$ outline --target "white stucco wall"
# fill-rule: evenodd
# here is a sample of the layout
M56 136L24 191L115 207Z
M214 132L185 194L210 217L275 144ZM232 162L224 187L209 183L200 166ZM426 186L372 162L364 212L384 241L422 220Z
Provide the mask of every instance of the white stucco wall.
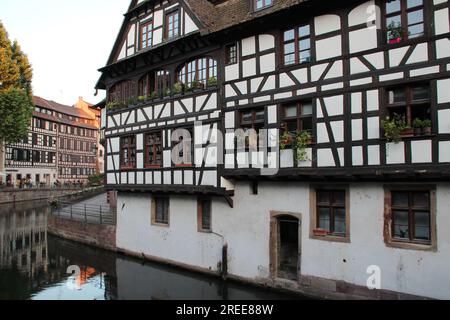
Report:
M259 184L259 195L250 195L250 187L248 183L243 182L235 184L234 210L223 199L217 198L213 201L212 216L213 231L224 236L229 248L229 273L235 275L251 279L269 278L270 211L302 213L302 251L301 264L302 275L319 277L334 280L341 280L364 287L368 278L367 267L374 265L380 266L382 273L382 289L442 299L450 298L450 274L447 269L450 260L450 234L444 231L450 229L450 220L446 214L450 204L450 184L439 184L437 190L437 207L438 251L433 252L387 248L383 238L384 189L382 184L356 184L350 186L350 215L351 243L338 243L309 239L310 222L309 185L301 183ZM171 196L170 227L164 228L151 226L150 219L151 202L150 195L119 194L117 243L120 248L206 269L217 270L217 263L221 261L222 240L217 234L206 234L197 232L197 205L195 197L183 196ZM120 211L125 202L124 211Z

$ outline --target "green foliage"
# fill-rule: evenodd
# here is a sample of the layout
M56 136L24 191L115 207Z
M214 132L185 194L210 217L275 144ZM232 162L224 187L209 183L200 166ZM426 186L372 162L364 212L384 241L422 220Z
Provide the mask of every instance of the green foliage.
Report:
M281 135L280 140L280 148L281 150L285 150L287 147L292 145L292 134L287 131L286 131Z
M147 97L145 96L140 96L136 99L140 102L141 102L141 103L146 101L147 99Z
M157 98L158 98L158 93L155 91L151 92L147 97L148 100L153 100Z
M208 79L208 85L209 87L213 86L217 86L218 82L218 81L216 77L212 77Z
M203 85L202 84L201 82L196 79L194 80L192 81L194 82L192 82L190 87L194 90L201 89Z
M102 185L104 184L105 176L104 174L95 174L97 175L92 175L88 177L89 184L92 186L97 186Z
M297 134L296 141L295 140L296 159L298 162L310 160L308 158L307 148L310 144L312 140L312 138L311 134L307 131L302 131Z
M393 21L388 25L387 29L389 37L389 40L393 40L395 39L402 38L403 36L403 32L402 27L400 23L395 23L395 21Z
M32 89L31 85L32 77L32 69L27 57L22 51L18 42L11 43L8 38L8 34L0 22L0 120L0 139L7 143L14 143L23 139L27 133L32 115L32 111L34 107L32 101Z
M400 143L401 139L401 135L403 131L409 128L407 124L405 116L403 115L394 114L393 120L388 117L384 121L383 119L382 124L384 131L384 135L388 142Z
M174 84L172 92L175 94L181 94L183 92L183 88L182 84L181 84L177 82L177 83Z
M423 121L421 119L417 118L413 121L413 126L414 128L418 128L419 129L423 127Z
M432 126L432 121L428 119L424 120L422 122L422 128L431 128Z
M122 102L118 102L118 101L116 102L109 102L106 106L107 110L110 111L121 109L127 106Z
M0 117L1 121L0 126L0 140L3 140L7 143L17 143L25 137L28 131L28 128L32 114L33 106L32 100L28 94L24 90L13 88L0 93Z

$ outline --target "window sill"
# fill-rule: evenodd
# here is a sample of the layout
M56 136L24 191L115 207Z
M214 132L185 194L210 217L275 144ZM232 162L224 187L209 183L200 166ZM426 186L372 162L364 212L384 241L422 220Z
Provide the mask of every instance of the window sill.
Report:
M158 169L160 169L163 167L160 165L147 165L146 164L145 169L156 169L154 170Z
M154 227L166 228L170 228L170 224L166 224L162 223L152 222L151 226L152 225Z
M331 242L342 243L351 243L351 241L350 236L343 237L330 234L326 235L316 235L313 230L313 232L311 232L310 239L315 240Z
M131 167L126 166L122 166L121 165L120 170L125 171L131 171L136 169L136 168L135 166Z
M187 165L181 164L183 165L176 165L173 167L178 168L194 168L194 165L185 164Z
M212 230L204 230L200 229L199 228L198 233L207 234L212 234L213 233Z
M391 248L407 250L424 251L436 252L437 248L436 244L426 244L416 243L398 240L392 239L385 243L387 247Z

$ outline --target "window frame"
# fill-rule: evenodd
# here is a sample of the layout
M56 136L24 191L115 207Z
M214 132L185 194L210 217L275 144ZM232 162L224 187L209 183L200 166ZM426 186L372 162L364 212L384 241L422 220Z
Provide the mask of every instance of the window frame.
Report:
M143 23L140 25L139 42L139 49L141 50L153 47L154 33L154 28L153 19ZM143 46L144 38L144 28L151 26L151 29L147 29L147 36L146 40L147 44L145 47ZM149 42L148 34L151 34L151 39L150 37L151 42L149 45L148 40Z
M163 140L163 136L162 132L149 132L144 135L144 151L145 153L144 157L145 163L145 168L162 168L164 161L163 154L164 156ZM152 162L156 162L155 158L157 154L156 150L158 145L160 145L161 151L161 164L159 164L151 163L149 157L149 147L151 146L153 150L153 157ZM154 135L158 135L160 140L160 143L151 145L149 142L148 138L151 136L156 136Z
M295 102L297 113L295 117L287 117L286 112L286 108L294 106L294 102L281 105L281 128L283 132L288 132L288 123L296 121L297 125L297 133L306 131L313 135L314 126L313 124L311 130L305 130L303 123L304 119L311 119L312 125L314 122L314 108L313 101L308 101L304 100ZM302 112L303 107L308 104L311 104L312 108L311 114L304 115Z
M385 197L384 201L385 207L384 230L384 238L386 247L410 250L429 251L437 251L437 238L436 211L437 207L436 190L437 190L435 185L416 185L406 186L398 184L384 186ZM412 241L398 238L395 237L393 210L392 203L393 199L392 194L396 192L410 193L429 192L430 227L430 241L424 241L416 240ZM410 213L408 213L409 224L411 219Z
M330 185L325 185L320 184L316 185L311 185L310 190L310 239L341 243L351 243L351 196L350 189L349 185L342 184ZM318 206L317 199L318 191L331 192L345 192L345 207L346 215L345 219L346 223L346 231L345 235L331 234L332 233L322 234L317 234L319 222L318 215Z
M135 135L128 135L130 136L125 136L120 138L120 169L123 170L131 170L136 169L137 159L137 139ZM124 163L124 155L123 151L126 149L127 150L129 160L133 152L132 152L134 149L134 162L130 161L130 164L126 165ZM127 147L124 146L124 142L126 139L130 139L134 140L134 144L129 142Z
M420 41L429 34L429 28L427 22L426 24L428 13L428 7L425 0L421 6L416 7L409 9L407 7L407 0L400 0L400 4L401 8L399 12L387 14L386 6L387 0L379 0L378 2L381 9L381 34L382 32L381 40L383 45L388 46L403 45L415 41ZM423 11L424 35L412 38L409 38L408 29L408 13L416 11L422 9ZM403 36L400 42L396 43L390 43L387 39L387 27L388 29L387 20L388 18L400 14L401 19Z
M151 224L152 226L161 227L166 227L166 228L170 227L170 196L166 195L155 194L152 198L151 211ZM157 212L157 207L158 201L162 201L165 203L163 204L164 214L166 219L163 221L158 221Z
M164 28L164 36L165 40L170 40L175 39L181 35L181 23L180 10L177 8L174 9L166 12L165 11ZM176 15L177 19L177 26L174 21L174 23L169 23L169 18ZM170 26L174 27L172 30L175 30L175 25L176 26L177 34L175 34L169 37L170 29L171 31Z
M198 208L197 212L198 232L203 233L212 233L212 199L209 197L199 197L197 201L197 208ZM209 227L205 229L204 218L204 211L206 205L209 211Z
M282 29L280 37L281 45L281 51L280 49L281 56L281 66L285 68L293 67L294 66L310 64L314 62L316 57L315 52L315 39L314 32L315 34L314 24L312 20L308 20L290 27ZM309 61L301 62L300 59L300 53L305 50L300 51L299 42L300 40L310 38L310 57ZM295 59L294 63L286 64L285 59L286 54L285 49L285 45L294 42L294 49ZM299 37L299 28L305 26L308 25L310 30L309 37ZM294 39L289 41L285 41L284 37L286 32L294 29Z
M385 104L386 116L391 116L391 112L390 109L399 108L405 108L406 110L405 116L407 124L412 128L414 120L412 109L415 107L419 107L423 106L428 105L430 110L430 115L429 120L431 120L433 126L434 124L432 113L432 85L428 82L423 83L417 83L407 84L400 86L395 86L386 88L386 95ZM397 89L402 89L405 93L405 102L396 102L390 103L389 98L389 92L396 90ZM428 99L414 100L413 99L414 88L422 87L423 86L428 87Z
M225 46L225 63L227 66L237 64L239 60L238 58L239 54L238 44L236 41L235 43L229 44ZM229 54L233 52L235 53L235 56ZM231 51L229 50L233 48L235 48L235 50Z
M218 60L213 57L209 56L201 56L203 57L198 57L188 61L182 64L177 68L176 79L177 82L187 87L187 88L192 84L195 79L203 86L203 88L207 87L208 81L210 79L213 77L218 78L219 68ZM200 80L200 76L203 69L206 71L206 77L204 80ZM202 70L202 68L200 68L199 62L204 59L206 60L206 64ZM195 63L195 66L193 72L189 72L191 63ZM189 81L189 75L194 73L193 81ZM210 72L212 68L213 72L212 75ZM213 63L211 66L211 60ZM214 73L215 69L215 75Z
M254 0L252 1L253 7L253 11L257 12L268 9L269 8L273 6L276 0ZM257 5L258 1L262 1L263 3L262 7L260 8L259 9ZM268 4L264 5L264 4L266 1L270 1L270 4Z

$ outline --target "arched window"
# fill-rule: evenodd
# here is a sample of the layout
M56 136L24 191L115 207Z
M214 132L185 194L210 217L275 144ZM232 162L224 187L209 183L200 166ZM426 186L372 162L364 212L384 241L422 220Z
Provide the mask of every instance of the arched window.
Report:
M217 78L217 61L214 59L205 57L193 60L181 66L178 73L178 81L183 84L189 87L196 80L205 86L210 78Z
M139 82L139 93L138 91L139 96L149 96L154 92L160 96L163 95L166 90L170 88L170 73L165 70L157 70L159 71L152 72L145 75Z
M124 81L116 84L110 88L109 93L109 102L126 102L126 101L135 97L135 84L133 81L127 80L129 81Z

